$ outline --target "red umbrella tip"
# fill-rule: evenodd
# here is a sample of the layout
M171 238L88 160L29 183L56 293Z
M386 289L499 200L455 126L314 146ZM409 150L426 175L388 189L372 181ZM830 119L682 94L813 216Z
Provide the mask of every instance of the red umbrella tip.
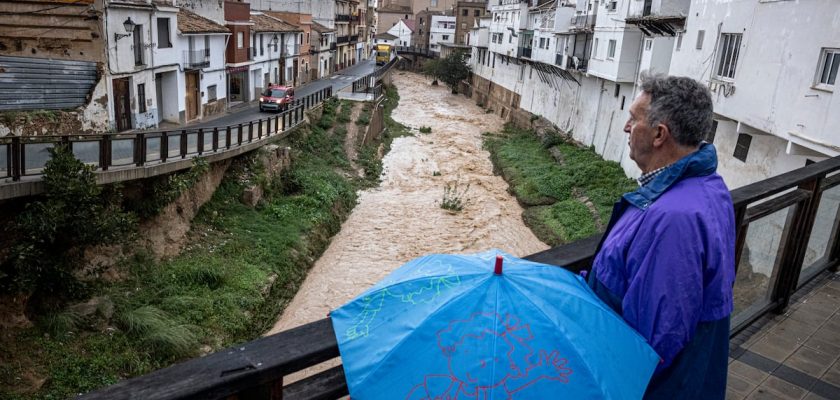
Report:
M496 256L495 268L494 272L497 276L502 274L503 256L499 255Z

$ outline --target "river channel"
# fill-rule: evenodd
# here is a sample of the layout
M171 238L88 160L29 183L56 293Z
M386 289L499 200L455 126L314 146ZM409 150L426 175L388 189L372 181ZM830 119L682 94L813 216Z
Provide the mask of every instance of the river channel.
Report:
M402 98L391 116L397 121L416 130L423 126L431 127L431 133L420 133L395 139L390 152L383 158L383 173L378 187L360 192L358 203L324 253L312 268L297 294L268 334L285 330L326 317L329 311L352 299L402 264L414 258L431 253L470 253L497 248L517 256L525 256L548 248L522 223L522 209L514 197L507 192L508 185L501 177L494 175L488 152L482 149L482 132L499 130L504 122L499 117L485 112L466 97L450 94L446 86L431 86L428 78L412 73L394 72L394 82ZM465 191L466 202L462 211L454 213L440 208L446 184L456 185L459 193Z

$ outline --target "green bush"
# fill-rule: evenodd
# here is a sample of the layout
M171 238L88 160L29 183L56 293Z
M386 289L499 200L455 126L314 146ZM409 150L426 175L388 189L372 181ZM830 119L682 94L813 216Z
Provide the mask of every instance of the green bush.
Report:
M470 187L469 183L464 189L459 191L458 182L451 184L447 183L444 187L444 192L440 207L449 211L456 212L461 211L468 201L466 195Z
M123 211L121 207L122 199L120 189L114 186L104 187L96 185L92 167L80 162L66 146L58 146L50 150L51 158L46 165L43 178L45 193L41 199L28 204L15 223L22 237L1 269L6 276L1 281L7 289L33 293L30 302L37 308L53 308L72 297L82 295L84 286L74 275L84 266L83 252L88 247L100 244L113 244L125 242L133 231L136 220L133 214Z
M423 126L419 128L419 131L422 133L430 133L432 132L432 128L427 126Z

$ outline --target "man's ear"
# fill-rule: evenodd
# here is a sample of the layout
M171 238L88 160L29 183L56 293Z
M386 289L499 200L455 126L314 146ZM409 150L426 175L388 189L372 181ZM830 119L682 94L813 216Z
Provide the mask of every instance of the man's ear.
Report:
M663 123L659 123L655 128L655 132L653 146L655 147L659 147L665 144L671 137L671 133L669 127Z

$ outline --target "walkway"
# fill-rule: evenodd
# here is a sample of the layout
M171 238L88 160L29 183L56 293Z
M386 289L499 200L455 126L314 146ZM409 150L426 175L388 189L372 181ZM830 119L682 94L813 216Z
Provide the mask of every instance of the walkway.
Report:
M792 302L785 314L767 317L759 321L731 340L727 400L754 399L840 399L840 316L840 274L834 273L801 289Z

